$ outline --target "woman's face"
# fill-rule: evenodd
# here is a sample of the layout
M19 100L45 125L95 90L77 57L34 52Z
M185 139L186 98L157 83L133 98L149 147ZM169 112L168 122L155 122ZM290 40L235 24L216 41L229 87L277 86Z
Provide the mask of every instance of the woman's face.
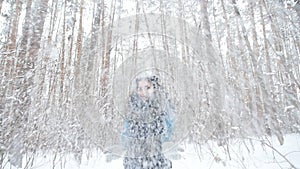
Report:
M137 88L137 92L141 99L143 100L147 100L153 96L154 90L153 84L151 83L147 80L140 80L139 82L138 80Z

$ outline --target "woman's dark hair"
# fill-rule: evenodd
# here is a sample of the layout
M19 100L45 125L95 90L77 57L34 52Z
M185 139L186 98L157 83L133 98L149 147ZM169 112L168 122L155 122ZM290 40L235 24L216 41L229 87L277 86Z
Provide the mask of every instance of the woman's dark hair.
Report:
M136 80L136 84L137 86L139 81L140 82L142 80L146 80L152 84L154 89L159 89L160 87L160 85L158 81L160 80L158 78L155 74L154 76L143 78L137 78Z
M160 86L159 82L157 81L159 81L158 77L154 75L155 76L151 76L150 79L150 81L153 85L154 89L158 89Z

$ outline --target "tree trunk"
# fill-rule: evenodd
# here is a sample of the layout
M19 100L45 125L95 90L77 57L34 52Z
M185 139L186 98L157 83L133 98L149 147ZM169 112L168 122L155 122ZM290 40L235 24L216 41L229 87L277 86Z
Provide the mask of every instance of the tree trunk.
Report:
M66 9L67 1L65 0L64 2L64 6L63 23L62 43L61 41L62 45L61 55L60 64L60 98L59 96L60 100L60 103L62 103L62 101L64 98L64 86L65 70L65 54L66 48L65 50L66 46L65 44L66 40Z
M102 8L102 1L94 1L94 14L93 18L91 34L93 35L91 38L90 51L92 52L88 54L87 74L86 78L87 80L87 92L91 93L95 92L95 90L96 74L97 70L95 65L98 65L98 58L100 55L101 47L99 47L99 34L101 26L101 14L103 9Z
M20 130L13 132L13 136L10 147L10 152L12 155L11 162L16 164L16 166L22 165L22 151L24 148L24 143L25 139L24 135L27 125L26 125L31 108L31 99L30 95L32 91L34 86L33 78L34 74L34 64L38 55L38 52L40 48L41 39L43 31L44 24L48 1L47 0L37 3L37 12L33 14L34 18L30 18L32 1L29 0L27 3L27 9L25 18L25 22L23 26L23 37L19 51L16 64L16 71L14 75L13 93L17 100L13 101L11 109L13 113L12 116L15 120L14 121L15 128ZM15 43L16 35L17 28L14 28L12 36L12 44ZM21 2L17 1L17 15L20 14L20 3ZM29 28L31 28L29 23L33 24L32 25L32 32L29 32ZM28 38L30 43L27 51ZM14 22L15 26L18 24Z
M77 38L77 48L75 70L75 90L78 90L81 85L82 85L81 82L81 64L82 48L83 24L83 16L84 0L81 0L80 5L79 25L79 26Z
M34 67L34 61L38 55L39 50L41 45L41 42L45 20L47 12L48 6L48 0L40 0L40 2L36 5L38 5L36 10L38 11L33 15L33 18L32 23L34 23L33 28L34 31L33 32L30 39L30 43L28 53L29 62L30 61L32 62L29 66L28 68L33 69Z
M2 10L2 6L3 0L1 0L0 3L0 14Z
M252 111L251 114L254 120L255 120L254 123L261 123L261 120L263 120L262 115L261 113L257 113L259 112L263 112L260 94L259 87L253 88L251 88L251 79L247 78L247 83L248 81L247 88L249 89L248 92L248 99L249 97L248 103L249 109ZM260 51L259 46L258 37L256 29L255 12L255 6L256 8L255 2L251 1L249 4L249 8L251 17L250 20L252 27L251 26L252 32L252 37L253 41L252 45L253 53L254 57L257 58L260 56ZM247 64L246 68L247 67L249 67L251 68L247 70L250 72L252 71L252 76L250 77L255 77L253 64L249 65ZM260 124L254 124L254 128L256 126L260 126L261 128ZM260 129L256 129L259 133L261 132ZM244 61L247 63L249 63L248 61ZM239 40L242 41L242 39ZM250 61L251 64L251 59Z
M200 24L203 25L203 33L205 37L207 37L210 42L212 42L212 37L210 29L210 25L208 17L207 4L208 3L207 0L202 0L200 1L201 13L201 17L202 15L201 19L203 23L204 24Z
M250 60L252 67L252 72L255 82L256 100L257 114L259 119L262 120L264 116L265 112L265 105L264 99L267 95L266 90L265 92L266 86L265 88L264 80L262 77L262 72L259 65L258 65L256 56L254 55L255 53L252 49L250 43L245 26L242 18L238 9L236 5L236 0L232 0L232 1L234 8L235 13L238 19L238 24L239 22L242 30L242 36L244 40L246 45L246 49L248 50L251 60Z
M263 38L264 49L265 53L266 63L266 69L267 73L271 73L272 69L271 71L271 64L270 59L269 48L267 39L266 30L266 26L265 26L266 24L264 18L262 6L264 6L264 1L262 0L260 0L259 5L261 20L262 24ZM267 84L271 84L272 85L273 83L272 78L268 78L267 76L268 81Z
M54 27L56 23L57 13L57 8L58 4L57 0L52 0L51 11L50 24L48 25L50 25L48 37L48 40L51 40L53 37Z
M5 95L6 95L7 90L10 90L10 92L14 92L13 91L11 87L13 80L12 81L13 75L14 67L16 60L16 56L15 58L17 51L16 46L18 29L19 23L19 18L20 18L22 2L19 0L17 0L16 3L16 8L15 10L16 12L13 18L11 29L12 30L9 36L10 37L7 44L6 43L5 50L6 52L2 55L4 56L3 61L0 62L3 63L4 67L3 66L4 79L8 79L7 80L6 84L4 84L3 83L5 83L3 80L2 84L6 87L3 89L2 94Z
M10 34L10 40L8 44L8 49L6 49L10 52L8 53L14 52L16 49L16 43L18 30L19 20L21 12L22 2L19 0L17 0L16 3L16 8L14 17L12 26L12 30Z
M178 0L179 12L179 21L180 39L178 39L182 42L178 45L181 47L182 53L183 62L186 63L188 63L186 42L187 38L186 40L185 24L182 20L184 19L184 7L182 1L183 0ZM164 10L165 6L163 6L163 1L161 0L160 3L161 4L160 7L161 11L160 11L162 15L161 22L163 32L161 33L164 35L166 34L166 26L165 15ZM162 35L164 48L169 54L169 49L168 44L167 37Z
M225 77L226 77L228 73L228 69L227 71L225 63L224 59L225 60L222 54L221 49L221 39L220 32L219 34L220 29L217 23L216 7L213 5L213 13L214 21L213 19L214 27L214 28L216 32L217 41L219 54L221 58L223 67L226 69L224 69L225 73Z
M9 83L5 86L9 87L9 92L11 96L13 96L15 91L13 90L19 88L14 84L14 80L11 80L15 78L12 73L14 70L15 61L17 50L16 45L18 29L22 3L20 2L22 1L18 0L16 2L16 6L15 13L12 24L12 30L10 34L10 37L6 50L8 54L6 57L6 64L5 73L9 79L12 83ZM12 113L11 117L13 117L14 121L12 124L16 127L11 132L12 136L10 139L9 146L9 150L10 158L9 156L10 163L14 166L18 167L22 167L22 158L23 156L21 152L23 149L23 135L18 133L20 132L18 127L23 125L22 122L23 122L23 118L18 113L14 113L14 111L10 112L7 113ZM13 101L13 103L9 109L11 110L22 109L21 105L15 101ZM16 109L15 106L19 106Z
M112 43L112 29L115 11L115 0L113 0L111 6L112 11L111 11L109 19L110 22L106 29L105 24L104 17L104 11L105 7L104 5L104 1L102 1L102 17L101 21L102 29L102 55L101 74L101 95L103 98L105 103L105 101L107 101L108 84L109 78L110 59L110 55Z
M224 1L225 0L221 0L221 4L223 12L226 25L226 47L227 45L226 53L226 57L228 57L230 61L233 68L235 69L237 67L236 65L236 61L234 57L234 56L231 55L231 50L233 49L232 45L233 46L232 42L231 29L229 20L225 6Z

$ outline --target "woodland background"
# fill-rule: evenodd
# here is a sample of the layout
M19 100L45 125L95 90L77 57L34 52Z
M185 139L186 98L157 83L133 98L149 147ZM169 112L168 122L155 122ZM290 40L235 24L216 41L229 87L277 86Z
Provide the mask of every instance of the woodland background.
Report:
M0 5L1 14L0 19L0 71L1 75L0 102L0 145L1 167L6 157L11 158L12 163L19 164L22 154L52 151L59 153L70 152L75 154L80 162L83 149L97 147L82 128L78 114L84 111L82 107L90 105L89 98L96 97L98 109L102 116L104 123L100 128L103 132L102 136L105 141L110 136L107 129L111 127L115 114L113 110L113 101L110 93L112 89L111 85L118 58L112 53L118 49L112 45L112 30L109 25L115 21L124 17L154 12L166 16L171 16L185 19L198 30L208 43L213 45L218 58L222 61L220 69L224 70L222 85L225 91L226 106L220 110L214 108L214 104L210 104L214 98L209 95L209 89L202 91L207 95L206 99L199 101L199 110L194 120L192 131L188 138L200 146L207 140L214 139L219 141L220 145L227 149L226 144L230 138L247 138L251 136L263 137L267 135L276 135L280 143L284 145L284 135L288 133L299 133L300 127L300 1L292 0L192 0L151 0L147 1L131 0L125 1L117 0L1 0ZM183 58L189 63L189 47L181 45ZM132 44L132 50L136 49L136 43ZM34 155L28 160L28 164L34 159ZM204 89L210 84L204 84Z

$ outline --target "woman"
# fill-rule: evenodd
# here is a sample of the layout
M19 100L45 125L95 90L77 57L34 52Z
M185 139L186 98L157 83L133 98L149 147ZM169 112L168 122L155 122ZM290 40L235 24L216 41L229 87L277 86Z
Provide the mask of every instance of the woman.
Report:
M123 164L125 169L168 169L172 168L172 163L162 153L162 142L170 140L171 136L172 136L174 120L174 109L166 92L163 91L156 76L150 76L152 77L137 78L134 83L134 91L129 98L128 107L128 113L125 122L125 130L123 134L123 138L126 149L126 156L124 159Z

